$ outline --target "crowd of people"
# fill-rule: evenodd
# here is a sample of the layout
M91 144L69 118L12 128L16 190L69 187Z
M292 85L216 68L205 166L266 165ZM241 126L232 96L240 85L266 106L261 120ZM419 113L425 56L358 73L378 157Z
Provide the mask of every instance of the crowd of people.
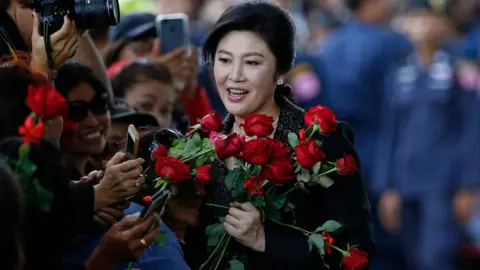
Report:
M40 14L32 10L28 0L1 0L0 5L0 212L0 255L1 269L102 269L202 269L210 254L205 231L212 219L226 216L207 209L206 203L228 202L222 175L212 181L204 191L185 183L168 202L164 212L141 216L145 203L139 199L154 141L169 146L214 110L224 119L222 132L246 135L241 124L249 113L265 114L275 119L271 136L289 146L288 133L302 131L305 111L319 105L330 107L338 121L338 129L321 149L338 158L348 153L354 156L359 169L354 175L342 176L329 190L292 191L298 225L313 229L334 218L345 224L345 229L335 241L342 248L354 247L368 255L368 261L355 268L344 262L340 254L325 261L302 234L269 222L250 203L230 205L224 228L242 248L236 255L242 263L242 268L219 262L214 269L318 269L379 270L480 270L480 64L480 2L473 0L274 0L151 0L147 11L123 9L118 25L80 31L74 17L65 15L63 25L49 37L51 51L45 48L45 38L40 32ZM187 14L189 44L164 54L156 26L157 15ZM35 116L33 92L50 87L69 104L68 113ZM124 150L129 124L140 130L139 157L130 160ZM36 141L34 128L29 121L41 121L42 135ZM226 158L221 167L224 172L235 170L236 163ZM159 245L156 240L160 234L167 234L166 241ZM28 161L24 157L24 145L28 145Z

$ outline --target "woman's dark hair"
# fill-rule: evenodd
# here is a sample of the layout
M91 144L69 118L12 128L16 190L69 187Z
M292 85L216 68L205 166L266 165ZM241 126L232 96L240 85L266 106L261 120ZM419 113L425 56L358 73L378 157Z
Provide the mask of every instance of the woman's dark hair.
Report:
M276 58L277 67L276 72L282 74L286 73L292 68L295 56L295 26L291 18L287 12L280 7L272 3L265 1L251 1L232 6L225 11L213 27L206 40L203 47L203 55L206 62L213 64L216 51L220 40L231 31L249 31L259 34L267 44L270 50Z
M82 83L86 83L91 86L97 95L105 94L108 93L107 89L88 66L78 63L79 62L70 61L65 64L58 69L57 77L55 80L55 85L56 89L66 97L67 97L69 91L74 87Z
M0 224L0 231L2 235L0 243L0 261L2 262L2 266L6 269L18 270L23 269L24 257L22 240L23 236L22 231L24 215L24 199L17 179L13 175L8 167L0 162L0 213L2 213L2 221Z
M172 78L167 66L162 64L150 61L142 58L133 61L128 64L117 74L112 78L112 86L114 93L116 97L124 98L127 91L134 85L140 82L147 80L152 80L160 82L167 84L172 84L173 82Z
M31 111L26 105L26 101L29 85L42 85L48 83L47 79L44 75L33 70L26 64L20 61L10 62L0 64L0 85L3 85L0 88L0 141L4 138L18 135L18 127L23 125L25 118L29 115Z

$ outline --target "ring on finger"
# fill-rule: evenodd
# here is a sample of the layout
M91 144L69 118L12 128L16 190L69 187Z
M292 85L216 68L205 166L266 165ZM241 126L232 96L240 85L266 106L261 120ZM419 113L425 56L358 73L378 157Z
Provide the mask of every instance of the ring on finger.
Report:
M140 183L138 179L136 181L136 185L135 185L138 189L140 187Z
M143 239L140 239L141 244L145 247L148 247L148 245L146 241L142 238Z

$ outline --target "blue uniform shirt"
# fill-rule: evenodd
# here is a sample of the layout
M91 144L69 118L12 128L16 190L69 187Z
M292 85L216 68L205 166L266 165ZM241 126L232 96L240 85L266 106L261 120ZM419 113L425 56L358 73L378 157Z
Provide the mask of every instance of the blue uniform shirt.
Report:
M383 28L355 21L352 21L332 33L325 42L322 57L324 65L321 78L324 87L322 97L325 105L332 109L338 118L349 123L356 132L356 148L361 158L363 171L368 187L373 163L374 147L376 143L379 126L380 105L384 91L384 83L389 70L399 61L407 56L413 48L405 37L387 28Z
M413 54L391 74L391 79L387 80L389 94L385 97L383 111L382 129L379 138L378 152L374 185L374 189L380 193L389 188L397 189L403 196L422 196L423 192L432 191L455 190L461 187L477 186L480 180L478 171L479 163L478 145L480 137L480 106L475 92L466 90L459 86L456 74L457 56L442 49L435 54L433 64L427 68L422 68Z

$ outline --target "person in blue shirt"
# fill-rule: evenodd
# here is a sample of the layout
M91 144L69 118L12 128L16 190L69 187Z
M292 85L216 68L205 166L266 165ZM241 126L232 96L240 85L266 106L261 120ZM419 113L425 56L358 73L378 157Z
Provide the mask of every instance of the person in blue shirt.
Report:
M411 14L412 23L409 34L415 45L415 52L410 54L390 75L387 84L388 93L383 98L381 129L379 136L372 188L377 194L383 194L379 203L379 214L384 226L391 231L398 232L402 240L409 270L455 270L455 255L461 238L462 228L455 219L454 202L456 195L480 186L478 142L480 142L480 104L476 93L460 86L458 82L457 71L458 63L461 56L455 46L447 39L451 26L447 18L425 9Z
M406 57L412 50L411 44L402 34L394 32L387 24L394 9L398 1L376 0L349 0L345 2L353 15L352 21L347 22L329 35L323 44L323 52L321 56L323 64L321 79L323 87L322 92L322 100L324 104L332 109L340 120L348 122L356 132L356 141L355 145L362 161L364 178L368 189L371 185L372 175L375 166L374 161L375 148L379 130L380 110L386 77L395 64ZM380 225L377 215L373 215L377 252L376 257L372 264L371 269L387 270L394 269L403 270L401 249L397 239L384 230ZM370 192L370 200L372 204L372 213L376 213L376 206L378 199L378 195Z

